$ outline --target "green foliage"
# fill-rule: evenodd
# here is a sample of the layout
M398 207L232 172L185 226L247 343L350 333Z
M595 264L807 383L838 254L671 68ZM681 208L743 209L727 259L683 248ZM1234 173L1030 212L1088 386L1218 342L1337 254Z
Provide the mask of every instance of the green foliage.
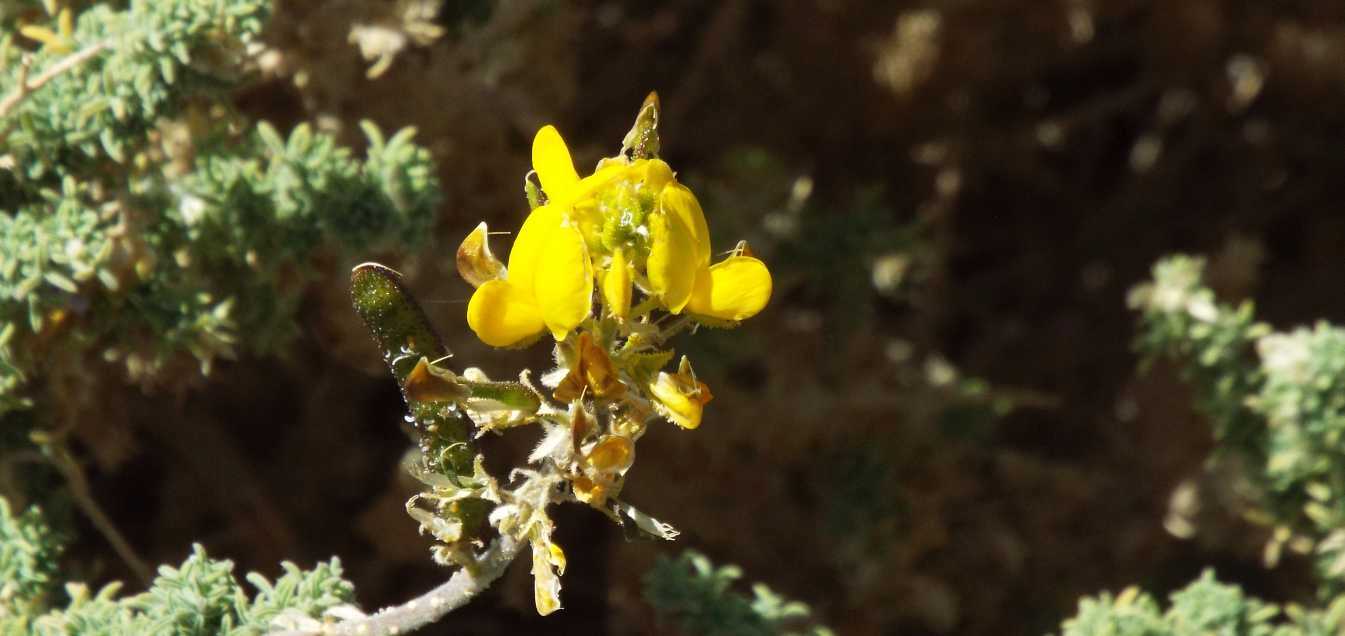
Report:
M1345 330L1327 323L1280 333L1256 321L1249 301L1235 307L1219 302L1203 281L1203 259L1178 255L1160 261L1153 269L1153 281L1134 288L1128 302L1141 313L1138 347L1149 363L1160 357L1172 358L1194 389L1197 406L1209 417L1219 446L1215 457L1236 468L1256 514L1281 528L1277 542L1294 533L1314 543L1325 596L1345 578L1345 460L1338 450L1345 432ZM1132 587L1115 598L1108 593L1081 601L1078 614L1063 624L1065 636L1109 635L1126 636L1205 634L1297 636L1337 634L1345 627L1345 597L1338 597L1323 610L1309 610L1292 605L1282 608L1249 597L1238 587L1217 582L1211 572L1171 596L1165 612L1151 596Z
M1325 323L1278 333L1254 320L1250 302L1235 308L1215 301L1212 291L1201 284L1202 260L1180 256L1161 261L1154 269L1154 281L1133 290L1130 304L1141 311L1140 350L1150 357L1167 356L1175 359L1195 390L1199 407L1210 417L1219 446L1219 455L1234 458L1260 512L1274 524L1315 541L1320 573L1329 581L1345 580L1345 459L1338 450L1345 433L1345 329Z
M17 124L10 132L11 153L26 180L42 181L108 158L120 164L132 158L160 118L176 116L192 99L218 97L237 73L247 44L257 38L268 16L270 3L264 0L134 0L123 10L100 4L81 12L73 36L73 49L107 44L108 52L88 62L77 72L64 74L30 96L14 115ZM0 81L0 90L7 93L17 85L17 52L11 49L0 65L7 69ZM33 75L64 57L62 52L46 47L36 55Z
M688 549L674 560L662 556L644 578L644 595L664 621L675 622L686 633L710 636L797 635L825 636L833 633L828 628L814 624L811 609L805 604L785 599L759 583L752 586L753 594L750 598L730 589L742 576L741 568L732 565L717 567L704 555Z
M61 546L37 509L33 508L15 518L6 499L0 498L0 628L13 617L28 615L45 604L56 582L56 565Z
M231 631L240 603L241 588L232 575L232 562L211 560L200 545L194 545L193 552L180 567L161 566L153 585L146 593L135 598L132 607L153 624L153 631L183 634L211 634Z
M1324 636L1338 633L1345 624L1345 603L1338 603L1325 612L1310 612L1294 606L1284 608L1249 597L1239 587L1218 582L1208 569L1199 579L1170 595L1168 608L1165 612L1153 597L1132 587L1115 596L1107 593L1081 600L1078 615L1063 622L1062 633L1066 636Z
M247 76L272 4L267 0L160 0L63 4L0 0L0 96L20 96L0 118L0 415L12 431L43 428L51 414L35 405L78 398L56 393L69 384L57 375L79 374L79 387L93 386L92 360L120 363L132 381L161 382L182 376L164 371L194 356L204 374L219 356L276 350L295 332L294 316L305 283L317 278L314 256L368 251L382 244L414 245L426 235L440 196L432 162L409 128L386 137L373 123L361 124L367 143L365 157L356 156L333 136L302 125L283 133L265 122L250 124L230 109L230 94ZM262 634L278 619L317 615L352 598L337 561L305 571L284 563L285 575L273 583L254 573L246 578L257 590L253 599L233 575L231 562L210 559L200 547L178 567L163 567L149 591L122 598L116 583L97 590L67 582L68 603L58 606L57 545L34 510L15 519L0 498L0 633L187 634ZM86 52L94 53L26 94L18 86ZM18 33L19 22L55 33L40 43ZM65 29L53 6L76 8L73 30Z
M1162 356L1179 360L1183 376L1195 387L1198 407L1210 416L1218 440L1227 444L1221 449L1255 453L1256 442L1265 427L1264 421L1249 407L1248 400L1258 389L1263 379L1255 357L1255 340L1269 332L1269 327L1254 322L1251 302L1234 307L1216 302L1213 291L1202 284L1204 259L1178 255L1159 261L1153 269L1154 282L1137 286L1130 294L1129 305L1141 312L1137 347L1148 362Z
M288 562L281 564L286 573L273 583L258 573L249 573L246 578L257 591L250 600L244 587L233 577L233 562L210 558L199 544L179 567L162 566L150 589L135 596L119 597L120 583L109 584L94 594L82 583L65 583L69 601L63 606L54 605L54 587L59 580L56 563L60 548L35 508L18 517L13 516L5 499L0 500L0 634L157 634L254 636L270 632L277 620L298 617L319 618L329 609L352 602L353 586L341 577L342 571L337 558L306 571Z
M268 1L147 0L90 6L79 14L70 49L108 48L28 95L0 124L5 143L0 158L0 413L32 405L28 382L60 364L61 353L101 352L103 360L121 362L132 381L160 382L165 368L186 353L195 357L205 373L217 357L234 355L239 349L267 353L288 342L303 283L317 274L308 263L318 251L330 249L365 251L380 244L414 245L425 236L440 195L428 151L412 143L412 128L387 137L372 123L361 124L369 143L362 161L328 135L301 124L284 136L264 121L252 127L227 111L227 93L247 72L245 50L253 44L270 10ZM0 36L0 94L18 85L20 46L14 34ZM33 54L32 77L62 60L60 47L44 46Z
M343 578L339 560L334 558L330 562L317 564L312 570L303 570L291 562L281 563L285 573L273 583L258 573L250 573L245 577L258 591L251 604L240 608L242 623L256 629L262 629L283 615L296 613L305 616L321 616L327 609L352 602L353 586Z

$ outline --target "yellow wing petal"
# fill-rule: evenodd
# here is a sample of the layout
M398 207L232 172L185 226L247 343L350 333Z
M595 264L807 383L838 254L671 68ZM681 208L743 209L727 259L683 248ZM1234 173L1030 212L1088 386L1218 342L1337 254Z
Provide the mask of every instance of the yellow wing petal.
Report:
M687 306L689 313L723 320L738 321L749 318L762 310L768 302L772 291L771 275L763 262L753 257L743 256L734 256L699 272Z
M687 187L677 183L671 183L661 191L659 202L660 209L666 214L679 218L690 233L695 251L695 265L699 268L708 267L710 259L710 239L708 225L702 209L694 195Z
M646 271L651 290L660 297L665 307L673 314L681 313L690 298L697 271L698 248L691 231L684 222L681 216L660 210L650 215L649 221L651 249L646 264Z
M532 150L532 165L550 202L567 203L573 197L573 193L580 180L567 146L554 126L548 125L540 129L534 139Z
M552 232L545 243L544 250L537 262L538 267L533 278L533 293L546 325L557 340L564 340L568 333L584 321L591 313L594 282L593 270L585 241L579 231L573 227L563 226Z
M468 324L483 342L494 347L506 347L519 344L539 334L546 326L540 313L529 296L507 280L491 280L479 287L469 301L467 313Z
M511 249L508 261L508 279L521 290L531 293L534 283L539 261L552 235L561 229L564 218L560 207L548 204L537 208L532 211L520 229Z

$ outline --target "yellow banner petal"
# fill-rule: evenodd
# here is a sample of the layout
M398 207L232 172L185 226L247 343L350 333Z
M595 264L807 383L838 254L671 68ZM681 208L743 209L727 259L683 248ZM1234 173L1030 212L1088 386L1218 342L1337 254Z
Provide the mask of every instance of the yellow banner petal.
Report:
M534 139L532 150L532 165L550 202L566 204L573 197L573 193L580 180L567 146L555 126L547 125L540 129Z

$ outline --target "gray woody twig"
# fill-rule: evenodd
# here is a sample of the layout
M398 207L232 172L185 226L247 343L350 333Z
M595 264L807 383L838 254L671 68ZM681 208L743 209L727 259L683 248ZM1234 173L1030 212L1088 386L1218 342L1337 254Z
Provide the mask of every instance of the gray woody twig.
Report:
M401 605L383 609L372 615L325 626L317 630L293 630L272 633L282 636L343 636L348 635L375 636L408 633L437 621L450 612L464 605L487 588L502 575L524 545L511 536L501 534L471 570L463 568L455 572L448 581L424 594Z

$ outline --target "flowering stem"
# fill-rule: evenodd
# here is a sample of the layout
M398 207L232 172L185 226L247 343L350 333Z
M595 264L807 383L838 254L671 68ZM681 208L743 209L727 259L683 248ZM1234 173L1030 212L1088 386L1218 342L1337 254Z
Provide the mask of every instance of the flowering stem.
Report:
M657 298L651 297L647 297L629 311L631 319L644 317L656 308L660 306Z
M688 316L683 315L674 320L666 327L660 330L656 345L661 345L674 336L696 323Z
M79 464L61 442L53 440L44 443L49 454L45 455L34 451L17 453L10 461L31 461L37 463L46 463L54 467L67 481L71 498L94 526L104 537L142 585L148 588L153 579L152 570L125 538L92 496L87 478Z
M109 45L105 42L99 42L64 58L30 81L28 77L28 70L31 65L31 58L25 58L19 69L19 80L16 87L0 101L0 118L8 116L11 110L19 104L23 99L49 82L62 73L82 64L103 52Z
M346 621L314 630L295 630L279 633L285 636L318 636L400 634L415 630L435 622L448 613L464 605L487 588L502 575L524 544L506 534L502 534L472 568L461 568L446 582L424 594L401 605L385 608L370 616Z

